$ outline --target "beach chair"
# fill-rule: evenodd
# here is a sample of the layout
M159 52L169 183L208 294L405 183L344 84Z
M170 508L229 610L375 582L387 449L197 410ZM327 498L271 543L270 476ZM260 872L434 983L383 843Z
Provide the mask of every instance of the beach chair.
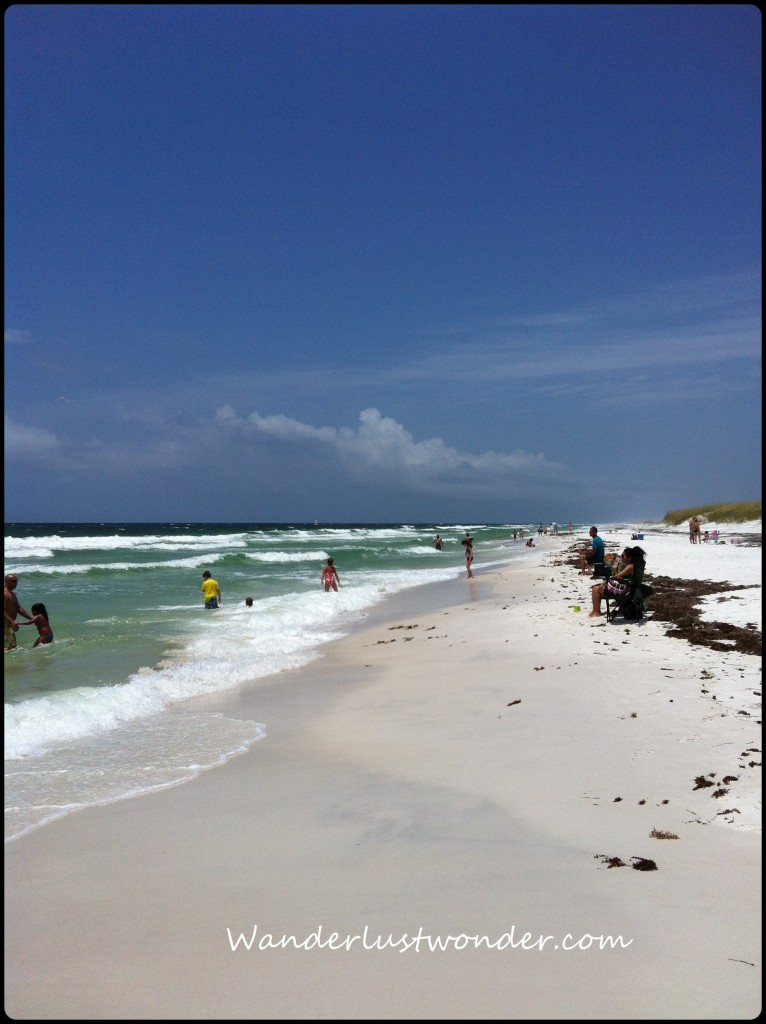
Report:
M644 570L640 568L633 574L631 587L627 594L620 597L611 594L605 587L604 594L606 605L606 617L608 623L613 622L620 614L625 620L642 621L648 610L646 600L652 593L652 588L643 582Z

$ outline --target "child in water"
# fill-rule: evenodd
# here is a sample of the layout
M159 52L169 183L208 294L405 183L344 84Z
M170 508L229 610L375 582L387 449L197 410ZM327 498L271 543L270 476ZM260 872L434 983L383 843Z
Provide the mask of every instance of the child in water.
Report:
M37 603L32 606L32 617L28 622L20 623L18 625L35 625L38 630L38 636L33 645L35 647L52 643L54 638L49 622L47 610L43 603Z

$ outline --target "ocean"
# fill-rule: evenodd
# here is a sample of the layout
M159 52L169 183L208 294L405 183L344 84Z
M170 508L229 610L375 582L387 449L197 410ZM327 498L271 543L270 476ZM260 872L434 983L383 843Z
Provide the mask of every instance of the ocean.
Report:
M307 663L320 655L322 645L353 630L386 598L412 588L466 577L461 537L469 530L474 538L476 573L532 554L512 532L537 533L538 524L228 524L156 523L138 524L5 524L5 573L17 574L19 604L29 612L33 603L45 603L56 641L32 650L37 629L21 625L17 649L5 654L5 838L10 840L67 813L184 782L242 752L267 734L268 723L236 720L204 710L191 698L229 690ZM220 584L223 600L218 610L205 610L200 586L206 568ZM325 593L319 581L326 558L333 557L341 579L340 591ZM437 552L432 541L439 532L444 548ZM463 590L455 590L455 601L464 600Z

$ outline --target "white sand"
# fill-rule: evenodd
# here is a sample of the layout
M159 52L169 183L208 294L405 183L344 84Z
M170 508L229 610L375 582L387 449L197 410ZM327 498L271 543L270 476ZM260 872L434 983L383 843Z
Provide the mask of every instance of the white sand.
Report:
M605 531L604 535L608 541L613 534L629 545L639 544L647 552L649 573L677 578L709 580L743 584L747 589L727 593L723 599L714 597L705 599L700 604L703 619L727 622L744 627L751 621L761 630L761 592L762 576L761 551L745 545L745 541L761 535L762 525L760 521L731 525L711 521L702 524L709 532L718 531L719 541L691 545L687 525L659 530L650 526L645 531L645 541L632 540L627 532Z
M661 623L617 625L586 618L591 580L553 562L571 538L544 538L520 567L483 571L478 550L473 581L455 580L465 604L400 620L391 606L391 620L331 644L320 662L237 692L220 710L267 722L268 736L245 755L178 788L70 816L6 845L6 1012L16 1019L750 1019L761 1011L760 658L694 646L665 636ZM736 544L691 546L685 533L647 531L644 543L604 530L607 546L641 543L652 574L760 584L760 550ZM318 932L352 948L258 948L265 933L304 943ZM760 621L760 588L723 603L746 621ZM403 936L469 936L441 952L405 945ZM622 936L625 947L601 949L589 936ZM254 944L232 951L227 930L253 937ZM655 861L657 871L633 870L633 857ZM377 937L390 937L390 948L374 948ZM620 858L626 866L607 868L606 858ZM715 785L694 788L701 776Z

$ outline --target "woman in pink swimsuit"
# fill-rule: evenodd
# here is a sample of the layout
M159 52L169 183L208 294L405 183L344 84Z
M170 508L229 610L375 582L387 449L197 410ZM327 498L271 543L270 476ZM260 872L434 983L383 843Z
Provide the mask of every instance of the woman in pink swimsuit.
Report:
M340 581L338 573L334 566L332 558L328 558L327 563L323 568L322 573L322 583L326 592L331 588L337 592Z

